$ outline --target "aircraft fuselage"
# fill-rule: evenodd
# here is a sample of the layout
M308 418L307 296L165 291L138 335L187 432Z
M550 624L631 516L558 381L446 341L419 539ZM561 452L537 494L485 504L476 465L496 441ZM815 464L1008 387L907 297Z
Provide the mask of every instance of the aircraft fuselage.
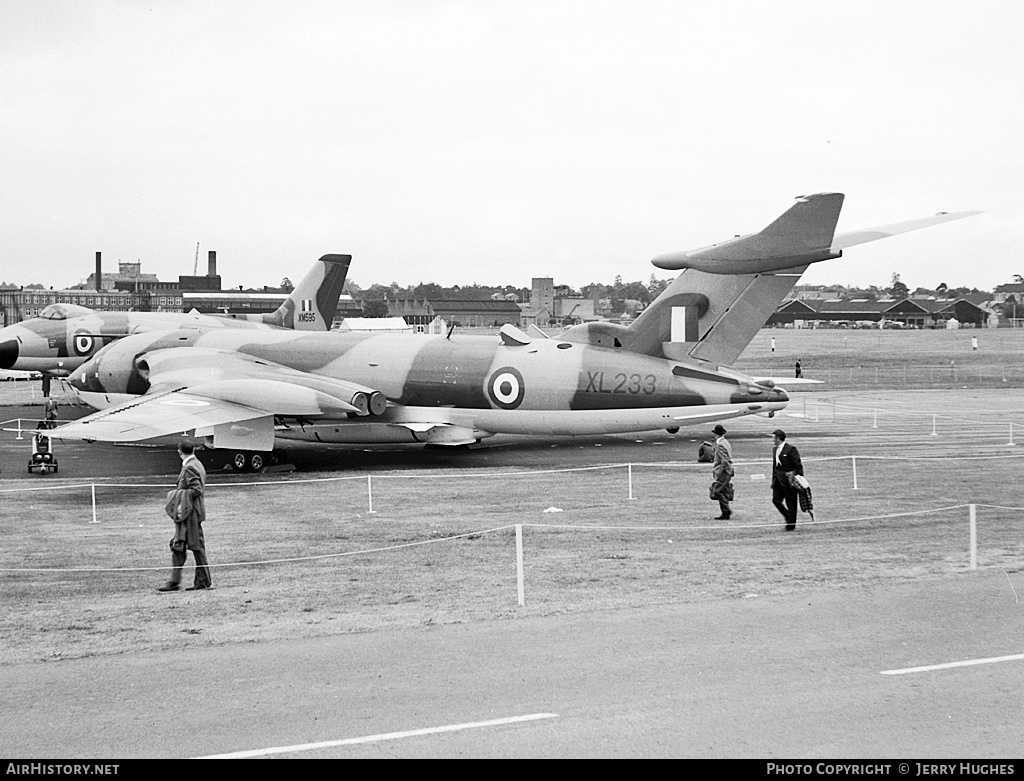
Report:
M196 347L238 353L307 373L355 383L381 391L390 401L404 406L510 410L603 410L629 408L685 407L694 405L787 402L784 391L746 383L709 369L625 351L564 342L556 339L509 345L492 336L426 336L350 333L261 333L256 339L253 334L221 332L207 333L185 330L171 333L135 335L110 346L73 375L73 385L81 391L116 394L145 392L148 388L135 363L136 357L159 349Z

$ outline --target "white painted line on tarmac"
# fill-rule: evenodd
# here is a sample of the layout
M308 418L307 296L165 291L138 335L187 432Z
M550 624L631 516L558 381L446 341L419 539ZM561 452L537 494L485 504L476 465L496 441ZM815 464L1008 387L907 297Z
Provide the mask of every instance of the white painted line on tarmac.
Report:
M413 737L512 724L546 719L557 718L559 714L549 713L538 713L484 721L450 725L366 736L330 741L274 747L198 757L200 759L240 759L316 750L326 748L362 744Z
M1024 660L1024 654L1016 654L1007 656L995 657L961 661L941 664L891 670L881 671L881 674L888 675L897 675L931 671L959 667Z

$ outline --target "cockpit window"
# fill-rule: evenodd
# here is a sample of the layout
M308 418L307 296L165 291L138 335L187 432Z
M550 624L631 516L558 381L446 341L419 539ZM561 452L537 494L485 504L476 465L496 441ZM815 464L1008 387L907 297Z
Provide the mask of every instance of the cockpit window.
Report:
M47 306L39 313L39 317L48 320L64 320L70 318L91 314L91 310L86 308L70 304L52 304Z

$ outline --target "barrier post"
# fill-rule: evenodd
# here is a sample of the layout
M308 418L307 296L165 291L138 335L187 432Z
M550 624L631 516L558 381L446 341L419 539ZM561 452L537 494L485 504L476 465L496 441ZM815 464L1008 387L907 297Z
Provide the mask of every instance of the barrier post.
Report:
M525 606L524 586L523 551L522 524L516 524L515 528L516 536L516 553L518 605L521 607Z
M19 417L17 421L18 425L18 430L16 439L19 440L23 440L21 425L21 418Z
M878 428L877 420L878 414L878 409L876 408L875 407L874 412L873 428Z
M1008 445L1012 446L1015 445L1013 438L1013 424L1014 423L1010 422L1009 427L1009 440Z
M852 456L853 478L853 489L858 490L857 468L856 465L856 455Z
M932 436L937 436L936 423L936 418L937 416L933 414L933 427Z
M628 488L629 494L628 496L629 500L633 500L635 498L633 494L632 471L632 466L631 462L627 464L628 470Z
M373 510L372 497L372 476L368 475L367 477L368 499L368 514L375 514L375 511Z
M970 547L970 569L973 570L977 569L977 542L976 519L976 504L969 504Z
M96 498L95 483L91 483L91 488L92 514L92 519L91 523L98 523L97 517L96 502Z

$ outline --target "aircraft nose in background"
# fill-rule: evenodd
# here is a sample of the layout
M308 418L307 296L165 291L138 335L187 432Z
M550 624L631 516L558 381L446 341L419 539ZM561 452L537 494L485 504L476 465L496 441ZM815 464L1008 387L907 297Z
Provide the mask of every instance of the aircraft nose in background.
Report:
M0 369L11 369L16 363L19 355L18 344L16 340L11 339L0 343Z

